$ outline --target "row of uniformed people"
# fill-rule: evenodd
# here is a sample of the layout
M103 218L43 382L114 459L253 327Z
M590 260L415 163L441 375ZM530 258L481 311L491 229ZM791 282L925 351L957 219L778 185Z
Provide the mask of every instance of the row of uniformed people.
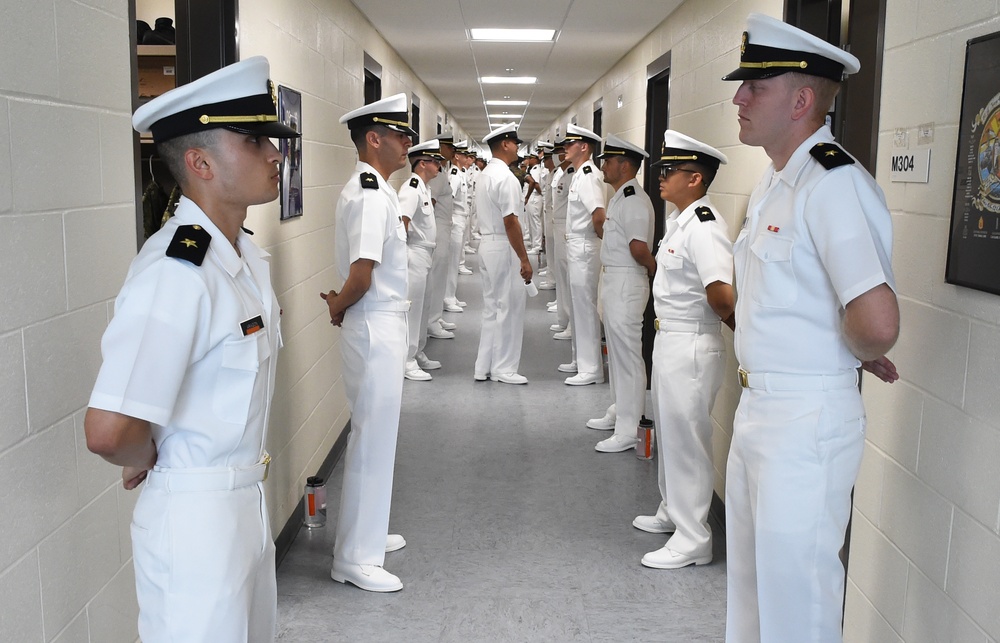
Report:
M647 567L672 568L711 561L711 533L706 522L712 482L708 415L724 365L721 322L735 328L742 394L734 425L726 494L728 561L727 641L838 640L844 577L837 555L850 511L850 491L860 463L865 419L856 384L859 364L890 383L899 376L884 355L899 332L891 266L891 223L879 188L834 141L822 119L844 75L859 70L855 57L777 20L752 14L741 50L741 67L724 79L743 81L736 94L742 143L763 146L773 163L751 197L747 219L736 243L736 273L742 296L733 309L732 249L706 192L725 156L711 147L668 129L659 161L661 196L677 205L654 259L647 245L650 210L633 178L646 152L614 136L604 143L605 173L589 168L597 135L574 126L567 128L566 155L573 169L567 196L566 250L573 335L591 333L595 256L604 259L602 295L616 382L614 441L619 442L618 416L633 410L634 345L637 302L647 296L650 271L657 323L653 376L654 412L659 430L661 502L655 514L634 519L637 529L672 535L663 548L642 557ZM134 516L133 543L142 640L273 640L275 597L273 557L261 484L269 461L263 446L280 333L277 301L270 286L266 258L240 229L248 206L277 198L278 153L267 138L299 135L275 122L273 97L266 90L267 62L258 58L238 63L148 103L133 119L136 129L150 129L186 192L174 222L152 237L133 264L102 346L105 358L85 422L89 447L122 467L126 489L147 481ZM371 591L398 591L403 583L382 567L386 552L406 546L403 537L388 533L393 466L408 342L410 299L407 233L399 198L386 179L407 164L411 141L404 93L345 114L359 160L336 205L336 265L344 286L321 294L341 335L346 395L352 415L331 577ZM480 220L484 315L474 377L518 385L525 288L533 275L519 222L523 198L510 168L521 142L513 124L496 129L484 139L493 156L477 180L476 207ZM413 164L414 175L438 202L435 185L434 150ZM593 375L584 347L577 341L578 375ZM616 189L606 207L596 196L599 179ZM418 189L414 213L431 214ZM164 372L173 376L174 387L162 387ZM449 157L439 140L436 155Z

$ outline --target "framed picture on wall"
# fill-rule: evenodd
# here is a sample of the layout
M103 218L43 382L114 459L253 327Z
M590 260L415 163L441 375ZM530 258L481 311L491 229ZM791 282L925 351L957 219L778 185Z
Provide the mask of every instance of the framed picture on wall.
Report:
M1000 295L1000 32L967 41L967 47L963 93L946 274L946 282Z
M284 220L303 215L302 194L302 138L291 138L289 139L280 139L281 165L280 197L281 207L280 219ZM278 86L278 121L301 133L301 93L284 86Z

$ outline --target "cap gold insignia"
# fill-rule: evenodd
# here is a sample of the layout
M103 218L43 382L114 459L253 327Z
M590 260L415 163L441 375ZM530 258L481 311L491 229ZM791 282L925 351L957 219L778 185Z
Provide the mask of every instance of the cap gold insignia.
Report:
M748 42L748 32L744 31L742 35L742 39L740 49L741 56L745 54L746 46Z
M269 78L268 83L268 87L270 95L274 104L277 105L277 96L276 87L274 83Z

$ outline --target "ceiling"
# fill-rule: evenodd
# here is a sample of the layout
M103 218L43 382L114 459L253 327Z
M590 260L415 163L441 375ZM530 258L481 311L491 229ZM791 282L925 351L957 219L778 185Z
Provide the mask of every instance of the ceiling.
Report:
M439 100L455 121L454 127L478 141L489 132L488 114L500 114L505 110L513 117L521 116L518 133L525 141L534 139L684 1L681 0L409 0L403 3L379 0L351 0ZM556 41L541 43L507 43L470 41L470 28L556 28ZM537 76L535 85L480 84L479 76ZM486 107L484 101L508 98L528 101L527 107Z

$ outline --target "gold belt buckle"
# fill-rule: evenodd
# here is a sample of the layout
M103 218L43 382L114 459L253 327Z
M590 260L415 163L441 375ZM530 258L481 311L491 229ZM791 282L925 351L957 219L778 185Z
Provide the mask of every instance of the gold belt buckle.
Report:
M267 480L269 472L269 468L271 460L271 456L269 454L265 454L263 462L265 465L265 470L264 475L262 480L265 481Z
M659 319L655 319L654 322L654 329L657 331L661 330L660 329L660 321Z
M738 375L740 386L744 388L749 388L748 373L741 366L738 370Z

